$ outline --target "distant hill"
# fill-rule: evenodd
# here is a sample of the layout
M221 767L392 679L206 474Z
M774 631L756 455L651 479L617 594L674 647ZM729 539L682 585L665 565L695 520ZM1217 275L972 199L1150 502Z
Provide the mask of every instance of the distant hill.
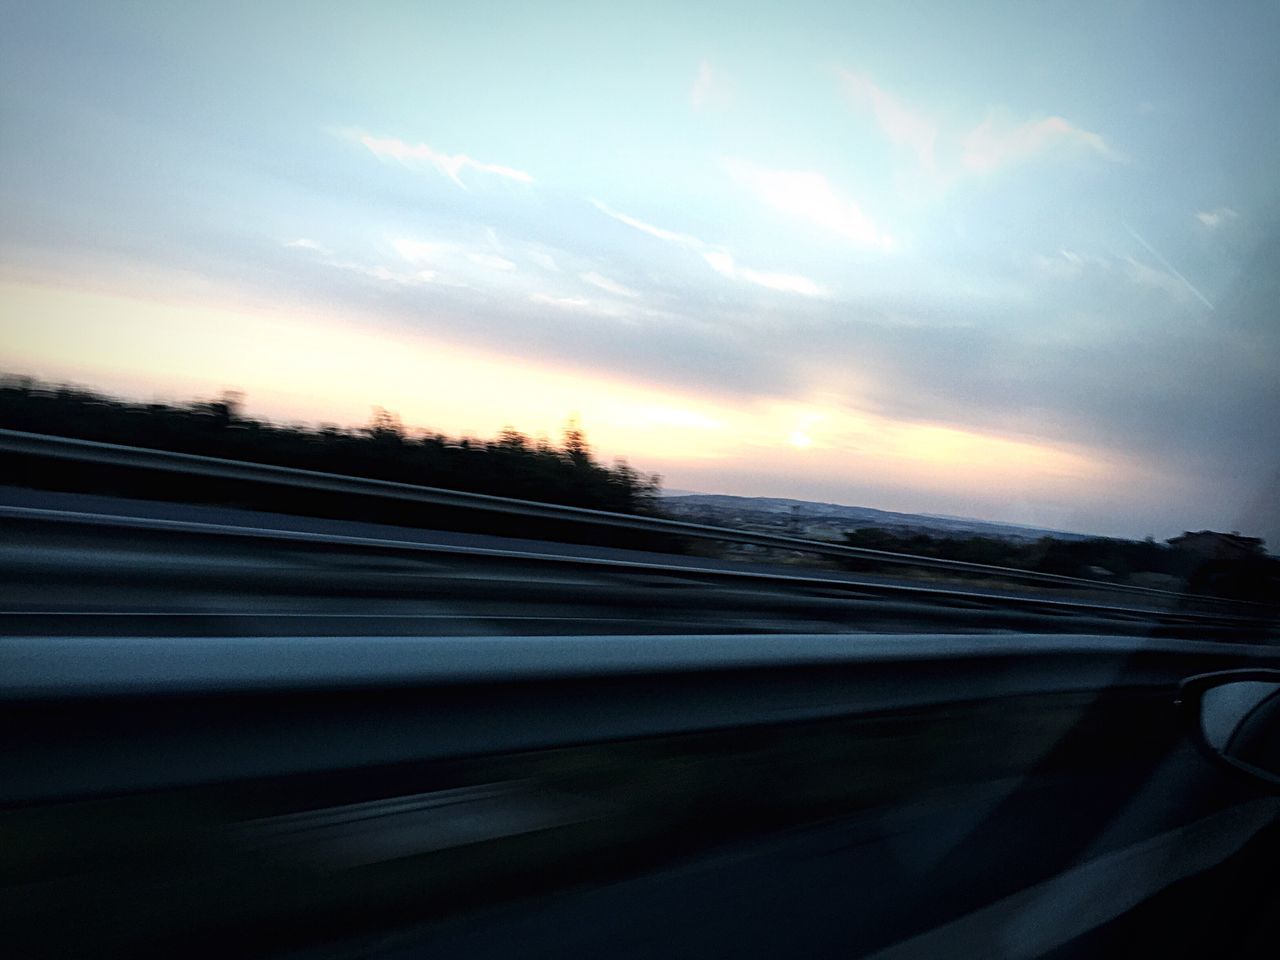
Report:
M901 533L926 533L933 536L978 535L1028 541L1050 536L1063 540L1085 540L1087 536L1044 528L959 517L904 513L836 504L781 498L679 493L673 491L662 496L660 508L673 518L716 525L782 532L810 538L838 540L847 531L862 527L873 527Z

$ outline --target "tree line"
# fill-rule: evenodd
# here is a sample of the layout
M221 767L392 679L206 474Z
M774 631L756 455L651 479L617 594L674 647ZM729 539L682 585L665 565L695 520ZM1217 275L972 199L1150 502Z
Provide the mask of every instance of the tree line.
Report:
M849 546L942 559L1013 568L1018 570L1096 580L1136 583L1244 600L1274 603L1280 583L1280 563L1259 551L1256 556L1237 559L1210 559L1150 538L1140 541L1100 537L1065 540L1047 536L1031 541L985 536L932 536L926 533L900 532L878 528L862 528L845 533L845 541ZM857 570L890 569L871 561L853 560L845 565Z
M545 439L533 440L510 428L494 439L452 438L433 431L407 429L395 414L377 408L366 427L280 425L244 414L242 395L227 393L217 399L185 403L133 402L73 386L48 384L29 378L10 377L0 380L0 426L10 429L428 486L632 514L651 512L660 490L660 477L640 473L621 460L600 464L582 431L571 422L558 446Z

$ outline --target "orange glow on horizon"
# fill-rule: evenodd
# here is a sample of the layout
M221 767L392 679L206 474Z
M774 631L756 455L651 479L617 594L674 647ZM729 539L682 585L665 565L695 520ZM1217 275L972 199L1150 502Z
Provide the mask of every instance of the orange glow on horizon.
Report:
M223 308L15 284L0 284L8 351L0 370L71 382L127 396L181 401L233 389L245 391L249 413L281 421L358 425L368 422L374 404L398 413L406 426L457 436L492 437L507 425L531 436L558 437L568 419L576 418L604 459L625 456L640 469L669 471L685 463L700 473L766 468L771 472L828 479L874 480L916 490L949 491L981 487L995 494L1072 491L1075 498L1098 495L1121 471L1087 453L952 427L898 420L849 410L835 398L812 398L807 402L763 398L739 399L670 390L483 352L407 332L362 325L350 319L241 307Z

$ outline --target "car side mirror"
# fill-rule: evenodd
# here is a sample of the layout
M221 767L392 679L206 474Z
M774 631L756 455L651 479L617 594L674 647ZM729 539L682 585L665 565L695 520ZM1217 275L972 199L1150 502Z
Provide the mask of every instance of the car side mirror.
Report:
M1280 670L1236 670L1191 677L1180 685L1177 698L1188 726L1188 734L1199 749L1213 760L1280 790Z

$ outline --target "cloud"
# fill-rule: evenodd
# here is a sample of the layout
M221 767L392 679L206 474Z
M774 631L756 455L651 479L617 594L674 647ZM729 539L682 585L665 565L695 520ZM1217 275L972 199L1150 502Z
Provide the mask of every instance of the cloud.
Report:
M736 265L732 255L724 251L712 251L703 254L704 259L713 269L725 276L732 277L736 275Z
M759 270L739 266L734 257L728 250L705 242L695 237L660 228L614 210L597 200L591 202L603 213L639 231L686 249L697 252L706 263L722 276L779 291L799 294L811 297L822 297L828 295L825 290L809 278L797 275Z
M397 286L414 286L435 283L438 279L437 271L425 270L409 273L394 270L384 265L369 265L346 261L325 261L327 265Z
M1105 282L1108 276L1124 278L1133 285L1152 290L1158 290L1182 304L1193 298L1212 310L1215 305L1183 274L1179 271L1148 242L1128 225L1124 224L1127 231L1160 266L1154 266L1133 256L1106 257L1063 249L1053 256L1036 255L1031 260L1040 275L1054 280L1075 281L1088 277L1091 282L1088 288L1097 294L1097 284Z
M729 105L731 98L730 92L723 76L719 71L714 70L708 61L702 60L699 65L689 96L690 105L696 110L711 108L722 108Z
M664 229L650 224L612 209L599 200L593 199L589 201L602 213L634 229L660 239L691 249L701 249L707 245L698 238Z
M1131 281L1140 286L1161 291L1177 302L1185 302L1194 296L1207 306L1213 307L1201 294L1184 279L1140 261L1133 257L1124 257L1121 261L1124 265L1124 273Z
M551 254L543 250L533 249L526 251L527 258L532 262L543 269L552 272L559 272L559 267Z
M607 301L595 300L575 295L557 295L539 291L529 295L530 302L552 307L571 315L594 318L604 318L632 322L638 319L636 311L629 306Z
M1059 250L1057 254L1050 256L1038 255L1034 257L1034 263L1043 274L1054 279L1075 279L1081 277L1089 267L1107 269L1110 265L1105 259L1092 255L1079 253L1064 248Z
M392 247L406 260L412 263L427 263L447 269L451 275L466 274L470 272L468 264L480 267L489 271L516 272L519 265L506 257L484 250L474 250L461 243L438 241L427 241L405 238L391 240ZM496 232L486 230L491 246L498 247Z
M827 296L827 291L808 278L800 275L761 271L743 267L738 269L738 275L748 282L774 290L795 293L814 298Z
M637 298L641 294L615 281L594 272L588 272L580 275L582 281L614 295L630 298Z
M890 249L894 242L855 202L841 196L822 174L810 171L769 170L739 160L728 160L725 165L735 180L752 191L763 201L778 210L834 233L861 246Z
M761 271L739 266L732 255L724 250L704 252L703 258L716 272L731 279L740 280L777 291L794 293L810 297L826 297L826 291L810 279L799 275Z
M467 258L474 264L495 270L504 271L513 271L517 269L516 264L508 259L494 254L484 253L468 253Z
M539 292L531 295L530 300L534 302L572 310L589 310L592 305L589 299L581 297L559 297Z
M868 76L841 69L836 72L848 97L856 104L870 109L877 124L889 140L896 145L911 148L923 166L930 168L934 165L934 152L938 129L930 120L910 108L875 84Z
M1195 217L1205 228L1214 229L1228 222L1233 221L1239 218L1239 213L1230 207L1219 207L1211 211L1203 211L1195 213Z
M1100 135L1080 128L1060 116L1052 116L1011 126L991 115L969 132L964 139L961 159L964 167L976 172L985 173L1026 160L1053 147L1061 147L1092 152L1111 162L1123 162L1125 157L1110 147Z
M465 244L456 242L399 237L386 240L398 255L415 269L407 270L336 257L320 244L308 244L304 247L319 254L318 260L325 265L386 282L406 286L428 284L462 289L469 286L468 280L475 282L477 272L472 268L479 267L486 271L516 272L518 264L506 258L484 250L476 251L468 248ZM492 284L491 277L483 281Z
M468 252L451 243L424 241L406 238L399 238L392 241L393 248L406 260L412 263L430 263L450 266L456 269L464 258L472 264L491 270L508 271L516 271L517 265L507 258L487 252Z
M1187 292L1212 311L1215 306L1196 286L1147 240L1128 224L1124 222L1125 229L1140 245L1164 267L1165 274L1139 263L1132 258L1127 258L1130 268L1130 275L1135 281L1144 285L1162 288L1181 299ZM1162 276L1176 283L1172 287Z
M328 267L393 285L405 287L439 282L438 271L425 269L407 272L379 264L362 263L337 257L324 245L314 240L300 238L283 244L285 248L306 250L317 255L314 261ZM392 245L403 258L413 263L419 263L427 258L424 252L429 249L434 251L437 246L410 240L394 240Z
M947 191L966 175L985 174L1019 163L1053 149L1094 155L1115 163L1128 161L1099 134L1077 126L1061 116L1053 115L1016 123L1002 110L991 109L985 120L961 135L948 133L930 117L916 110L875 83L867 74L837 68L834 72L844 93L855 106L869 112L889 143L914 152L920 167L910 173L898 170L896 176L907 183L905 189L914 197Z
M427 242L406 238L399 238L392 241L393 248L405 259L411 262L418 262L434 260L446 250L445 245L438 243Z
M528 173L508 166L478 161L464 154L449 155L435 150L424 143L412 145L395 138L379 138L368 135L359 135L359 142L381 159L395 160L412 169L419 169L424 165L432 167L449 178L460 187L467 189L461 175L465 169L528 183L534 182L534 178Z

